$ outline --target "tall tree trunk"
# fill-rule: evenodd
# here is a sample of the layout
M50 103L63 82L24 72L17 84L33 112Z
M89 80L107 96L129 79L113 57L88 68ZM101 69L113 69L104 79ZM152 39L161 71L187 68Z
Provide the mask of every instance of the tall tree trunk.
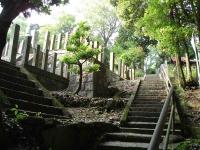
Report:
M178 77L179 85L183 87L185 87L186 83L185 77L183 71L182 67L180 54L179 54L177 51L175 56L176 58L176 66Z
M17 4L8 4L4 6L2 11L0 15L0 58L1 58L4 46L5 46L6 42L7 34L10 26L13 20L18 16L21 11L23 11L23 8L22 10L18 9L15 5ZM24 9L26 9L25 7Z
M190 61L189 55L189 51L188 46L185 40L184 42L185 52L186 64L187 78L186 76L187 81L192 81L192 73Z
M83 71L82 64L80 63L78 63L80 73L79 71L79 84L77 89L75 93L73 94L78 94L80 91L82 87L82 81Z
M1 58L4 47L6 43L7 34L10 26L11 24L11 22L7 22L2 20L1 15L0 18L0 56Z

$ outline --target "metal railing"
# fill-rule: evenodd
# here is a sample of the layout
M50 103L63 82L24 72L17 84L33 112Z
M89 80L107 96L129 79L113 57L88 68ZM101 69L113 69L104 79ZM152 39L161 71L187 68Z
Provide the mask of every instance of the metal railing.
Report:
M167 90L168 94L164 104L160 115L155 129L149 145L148 150L158 150L160 146L160 149L167 150L168 148L170 132L173 136L174 132L175 128L174 129L175 119L175 105L174 92L174 88L169 78L168 73L168 69L167 64L162 64L158 72L161 78L166 82ZM169 114L169 109L170 111L169 122L168 120L167 126L166 135L163 136L164 131L166 126L167 118ZM160 145L161 141L163 143L161 147ZM163 142L162 140L163 137Z

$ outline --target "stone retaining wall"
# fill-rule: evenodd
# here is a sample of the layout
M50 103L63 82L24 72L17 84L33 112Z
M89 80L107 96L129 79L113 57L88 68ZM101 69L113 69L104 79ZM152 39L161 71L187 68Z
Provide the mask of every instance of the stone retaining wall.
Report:
M119 81L120 79L120 77L105 67L102 63L98 62L100 65L100 71L88 74L84 74L83 77L82 88L80 92L79 91L79 95L83 96L92 97L98 97L102 96L105 97L109 96L109 91L108 87L112 82ZM79 77L78 75L70 75L70 79L69 84L68 91L73 92L77 89Z

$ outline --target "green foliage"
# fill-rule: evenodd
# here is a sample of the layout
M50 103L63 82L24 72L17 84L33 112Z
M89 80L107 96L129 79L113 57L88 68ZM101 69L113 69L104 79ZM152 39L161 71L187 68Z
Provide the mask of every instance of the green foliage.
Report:
M15 120L18 122L27 118L28 117L30 116L26 113L22 112L19 111L19 109L18 105L15 105L15 108L11 108L11 110L14 114L15 116Z
M121 58L126 65L129 66L134 66L138 65L142 62L144 61L144 53L142 48L141 47L137 47L135 48L131 48L126 52L124 52L121 56Z
M190 150L195 149L195 144L197 148L197 145L200 145L200 140L198 139L194 139L192 140L188 140L180 143L175 149L176 150L188 150L192 149ZM199 149L199 146L198 147Z
M90 59L99 54L99 50L88 45L89 44L85 42L85 39L89 36L90 32L90 28L87 24L86 22L80 22L77 26L76 30L70 37L68 43L67 49L68 53L61 58L61 62L62 61L68 64L77 64L75 65L83 64L85 61Z
M89 66L88 65L85 69L85 72L91 73L94 72L101 71L99 70L100 66L99 64L93 64Z

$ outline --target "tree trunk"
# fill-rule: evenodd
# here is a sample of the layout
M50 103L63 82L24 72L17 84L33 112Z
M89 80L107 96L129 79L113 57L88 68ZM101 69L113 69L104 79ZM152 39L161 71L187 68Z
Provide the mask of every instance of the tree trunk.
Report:
M6 43L7 34L10 26L11 24L11 22L7 22L2 19L0 15L0 56L1 58L4 47Z
M187 78L186 76L187 81L192 81L192 73L190 61L189 54L188 46L186 42L184 42L185 50L186 64Z
M4 6L2 11L0 15L0 58L1 58L4 47L6 43L7 34L10 26L13 20L18 16L21 11L23 11L23 9L21 10L15 7L15 4L8 4Z
M77 89L75 93L73 94L78 94L80 92L82 85L82 79L83 73L82 64L80 63L78 64L79 68L79 84Z
M182 67L181 62L181 58L178 52L176 52L176 65L178 77L179 85L183 87L185 87L186 82Z

